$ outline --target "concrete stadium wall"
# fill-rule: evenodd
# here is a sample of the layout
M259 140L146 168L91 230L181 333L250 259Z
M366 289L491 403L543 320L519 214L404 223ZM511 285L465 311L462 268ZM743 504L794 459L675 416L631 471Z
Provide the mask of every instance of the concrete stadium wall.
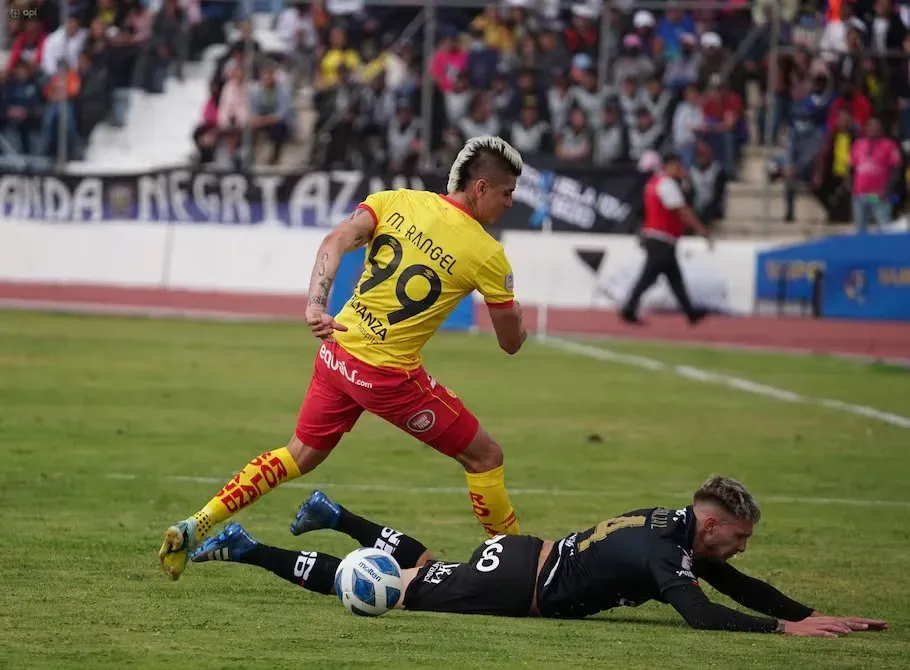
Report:
M317 248L327 230L270 226L141 223L134 221L81 223L4 220L0 222L0 281L138 287L298 296L306 292ZM644 259L636 237L567 233L545 236L538 232L506 231L501 237L514 271L517 298L524 304L572 308L612 308L625 297ZM679 248L683 271L694 297L707 305L732 313L751 313L754 303L755 264L757 252L775 244L744 240L720 240L711 253L702 239L684 239ZM646 308L676 307L664 281L645 296Z

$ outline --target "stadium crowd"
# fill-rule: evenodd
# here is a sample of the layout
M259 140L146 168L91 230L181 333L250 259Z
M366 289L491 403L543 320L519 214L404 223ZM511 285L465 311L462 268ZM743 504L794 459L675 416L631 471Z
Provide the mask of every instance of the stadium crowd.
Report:
M700 9L685 9L672 0L648 3L646 10L627 0L590 0L563 9L549 0L508 0L481 10L439 8L437 48L428 63L423 63L419 30L400 35L419 10L363 4L357 0L289 4L269 2L281 48L265 50L252 36L251 24L242 19L212 77L210 97L194 135L201 163L244 164L243 129L272 146L267 162L278 162L286 143L301 132L296 102L301 87L313 90L318 140L312 160L316 166L414 170L425 141L435 165L447 166L467 136L488 133L503 135L525 154L550 154L566 165L603 167L637 161L652 151L676 150L690 169L690 184L698 212L709 222L723 215L727 181L738 179L745 144L769 143L780 151L768 170L786 182L786 220L794 220L797 189L812 189L835 221L882 221L905 198L910 129L910 0L782 0L779 57L772 63L772 0L717 0ZM76 0L65 26L59 26L57 0L28 0L9 22L12 42L3 91L4 149L54 155L59 134L50 131L65 113L70 156L78 156L93 127L103 120L123 124L129 86L159 92L169 71L179 77L182 63L210 44L225 41L224 22L237 17L240 4L194 0ZM434 82L432 117L421 119L423 68L427 68ZM601 16L607 12L607 29L601 35ZM769 67L775 88L768 96Z
M9 52L0 79L3 155L55 158L65 142L68 159L80 160L93 129L101 122L124 126L128 110L130 89L140 89L150 93L162 93L168 75L181 77L184 61L198 58L204 46L223 41L223 25L230 17L226 6L215 4L207 15L202 11L199 0L71 0L63 7L58 0L10 0L6 27Z

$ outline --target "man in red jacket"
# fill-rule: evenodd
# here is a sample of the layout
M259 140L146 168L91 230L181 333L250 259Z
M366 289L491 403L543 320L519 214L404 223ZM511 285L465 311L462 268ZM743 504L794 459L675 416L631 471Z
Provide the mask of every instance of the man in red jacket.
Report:
M708 230L687 204L678 181L685 177L685 169L680 156L674 153L663 156L662 168L651 177L646 186L644 194L645 218L641 231L642 245L646 254L646 262L639 278L620 314L621 318L628 323L640 323L637 313L639 303L643 295L658 279L661 274L665 275L673 292L690 323L694 324L705 318L706 310L694 308L689 299L676 254L676 244L688 226L708 240L709 246L714 247Z

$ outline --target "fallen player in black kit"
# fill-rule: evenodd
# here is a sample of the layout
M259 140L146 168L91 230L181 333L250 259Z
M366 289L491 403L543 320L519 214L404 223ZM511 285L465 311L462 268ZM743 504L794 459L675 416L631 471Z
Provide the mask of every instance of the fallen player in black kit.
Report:
M290 530L295 534L328 527L346 533L366 547L376 547L394 556L402 569L404 596L396 607L409 610L522 617L580 618L622 605L634 607L650 600L671 604L692 628L808 636L837 637L854 631L887 629L885 621L855 617L829 617L793 600L765 582L743 574L726 561L744 550L761 513L754 499L741 484L730 478L712 476L695 492L692 505L679 509L658 507L637 510L608 519L585 531L573 533L555 542L529 536L498 536L481 543L467 563L453 563L434 560L421 543L406 535L353 514L317 490L302 506ZM193 562L223 560L260 566L293 583L322 594L333 594L338 558L323 553L286 550L257 543L239 524L232 523L219 535L206 541L192 556ZM698 585L701 578L740 604L766 616L752 616L710 601Z

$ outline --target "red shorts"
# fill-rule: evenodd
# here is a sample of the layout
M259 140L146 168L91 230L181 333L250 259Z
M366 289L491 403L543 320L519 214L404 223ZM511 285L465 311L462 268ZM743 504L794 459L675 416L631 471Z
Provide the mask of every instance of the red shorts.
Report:
M386 420L445 455L456 456L466 448L478 432L479 422L456 395L428 375L422 367L411 371L376 367L355 358L335 342L323 342L316 356L312 378L298 416L296 436L305 445L315 449L329 450L335 447L343 435L351 430L361 414L365 410Z

